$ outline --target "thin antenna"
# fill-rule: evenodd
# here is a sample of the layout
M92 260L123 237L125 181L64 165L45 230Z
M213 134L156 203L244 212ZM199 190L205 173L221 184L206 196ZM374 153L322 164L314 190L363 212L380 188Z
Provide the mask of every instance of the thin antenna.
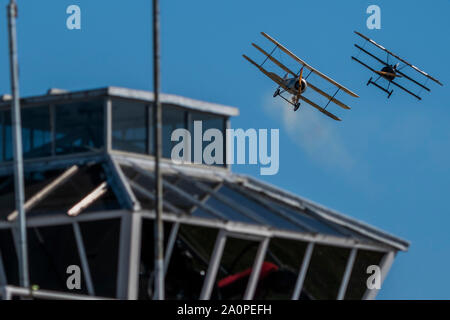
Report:
M153 65L154 87L154 108L153 108L155 123L154 129L155 162L155 179L156 201L155 205L156 217L154 225L154 246L155 263L154 267L155 273L155 291L154 298L157 300L164 300L164 272L163 249L163 230L162 211L163 207L162 186L162 175L160 169L160 162L162 154L162 139L161 135L162 119L162 114L160 98L160 25L159 18L160 14L159 7L159 0L153 0Z
M20 105L19 83L18 78L18 59L17 52L16 29L17 7L15 0L11 0L7 7L8 23L10 67L11 86L12 96L12 106L11 115L13 139L15 192L15 203L19 218L16 223L19 233L18 244L19 251L18 256L19 267L20 285L25 288L29 288L29 279L27 242L26 225L24 203L24 184L23 165L21 124Z

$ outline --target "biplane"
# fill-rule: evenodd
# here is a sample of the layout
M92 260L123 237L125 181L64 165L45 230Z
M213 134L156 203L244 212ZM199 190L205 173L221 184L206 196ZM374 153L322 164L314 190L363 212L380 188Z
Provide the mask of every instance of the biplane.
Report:
M359 36L366 40L364 45L368 42L380 49L386 53L386 60L380 59L379 57L357 44L353 44L359 51L366 54L382 64L381 70L376 70L360 60L356 57L352 56L351 58L377 75L377 77L374 81L372 76L368 81L367 85L372 84L387 94L388 99L393 92L393 89L389 90L391 84L401 89L419 100L421 100L420 94L423 89L430 91L430 89L426 86L428 79L432 80L442 86L443 84L438 80L398 56L364 35L356 31L353 31ZM404 67L409 67L426 77L425 83L422 83L401 71ZM415 93L405 87L396 81L396 78L403 78L417 85L421 88L419 93ZM385 79L387 82L387 87L383 86L378 83L379 79Z
M263 73L277 84L278 86L273 95L275 97L279 96L293 106L295 111L299 110L301 100L307 103L321 112L335 120L340 121L340 118L326 110L331 101L346 110L351 108L335 98L339 91L341 90L354 97L358 97L358 95L335 81L311 66L294 54L270 36L263 32L260 33L273 43L275 47L270 54L254 43L251 44L263 54L267 57L260 65L244 54L243 57L259 69ZM338 88L332 96L306 80L312 73L316 74ZM273 55L276 49L279 49L292 58L301 65L300 70L296 73L274 58ZM328 99L327 103L323 108L303 95L308 88L310 88ZM282 77L273 72L270 72L263 68L267 60L270 60L287 73ZM303 77L303 72L304 68L310 70L307 76ZM292 98L286 98L283 94L286 93L290 94Z

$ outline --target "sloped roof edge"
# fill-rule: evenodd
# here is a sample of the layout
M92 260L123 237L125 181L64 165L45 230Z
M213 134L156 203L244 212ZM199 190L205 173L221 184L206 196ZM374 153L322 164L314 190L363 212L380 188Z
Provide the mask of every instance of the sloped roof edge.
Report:
M266 182L264 182L253 177L246 175L237 174L231 173L246 180L248 183L257 185L261 187L267 188L274 192L297 202L301 205L309 207L315 211L321 213L324 217L342 225L355 231L360 232L377 240L382 241L403 251L407 251L410 245L410 242L359 220L350 217L337 211L324 206L313 201L297 195Z

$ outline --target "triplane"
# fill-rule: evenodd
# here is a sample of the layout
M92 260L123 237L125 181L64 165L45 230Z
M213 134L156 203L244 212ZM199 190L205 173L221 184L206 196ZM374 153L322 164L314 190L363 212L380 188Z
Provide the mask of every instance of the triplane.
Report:
M441 85L444 85L440 81L434 78L425 72L401 58L366 36L356 31L353 31L359 36L366 40L364 44L368 42L379 48L386 53L386 62L357 44L353 45L362 52L373 58L382 64L381 70L376 70L352 55L351 58L373 72L378 76L373 82L372 77L368 80L367 85L372 84L381 90L387 93L389 99L394 90L389 91L391 83L421 101L420 92L418 94L414 93L393 80L396 78L404 78L421 87L421 90L426 89L424 90L431 91L427 86L426 88L426 83L429 79ZM409 67L426 77L425 83L421 83L401 71L404 67ZM384 87L378 83L377 83L380 78L387 80L387 87ZM390 63L390 57L395 58L397 63L393 64ZM404 65L400 66L401 62Z
M267 57L260 65L245 55L242 56L258 68L264 74L278 84L278 87L273 95L275 97L279 96L289 103L294 107L294 111L298 110L300 106L299 99L304 101L321 112L335 120L340 121L340 118L326 110L330 102L333 102L346 110L351 108L335 98L339 91L341 90L354 97L359 96L311 66L294 54L270 36L263 32L261 34L276 45L270 54L252 42L253 46ZM305 80L313 73L314 73L326 80L338 88L332 96ZM300 70L295 73L272 56L278 48L296 61L301 64ZM303 95L307 88L310 88L328 99L327 103L323 108ZM276 74L268 71L261 66L269 59L287 73L283 78ZM309 70L308 76L303 77L303 72L304 68ZM291 99L287 98L282 94L286 92L292 95Z

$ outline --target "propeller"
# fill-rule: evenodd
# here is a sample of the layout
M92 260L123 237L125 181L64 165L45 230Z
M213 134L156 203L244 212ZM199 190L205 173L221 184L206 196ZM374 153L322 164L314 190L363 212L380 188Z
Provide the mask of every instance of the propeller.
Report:
M303 72L303 68L306 66L302 66L302 68L300 70L300 74L298 78L298 90L297 94L294 99L294 104L297 104L299 99L300 99L300 95L302 94L302 86Z
M298 78L299 84L299 92L301 92L302 84L302 76L304 67L303 65L300 71L299 80Z

